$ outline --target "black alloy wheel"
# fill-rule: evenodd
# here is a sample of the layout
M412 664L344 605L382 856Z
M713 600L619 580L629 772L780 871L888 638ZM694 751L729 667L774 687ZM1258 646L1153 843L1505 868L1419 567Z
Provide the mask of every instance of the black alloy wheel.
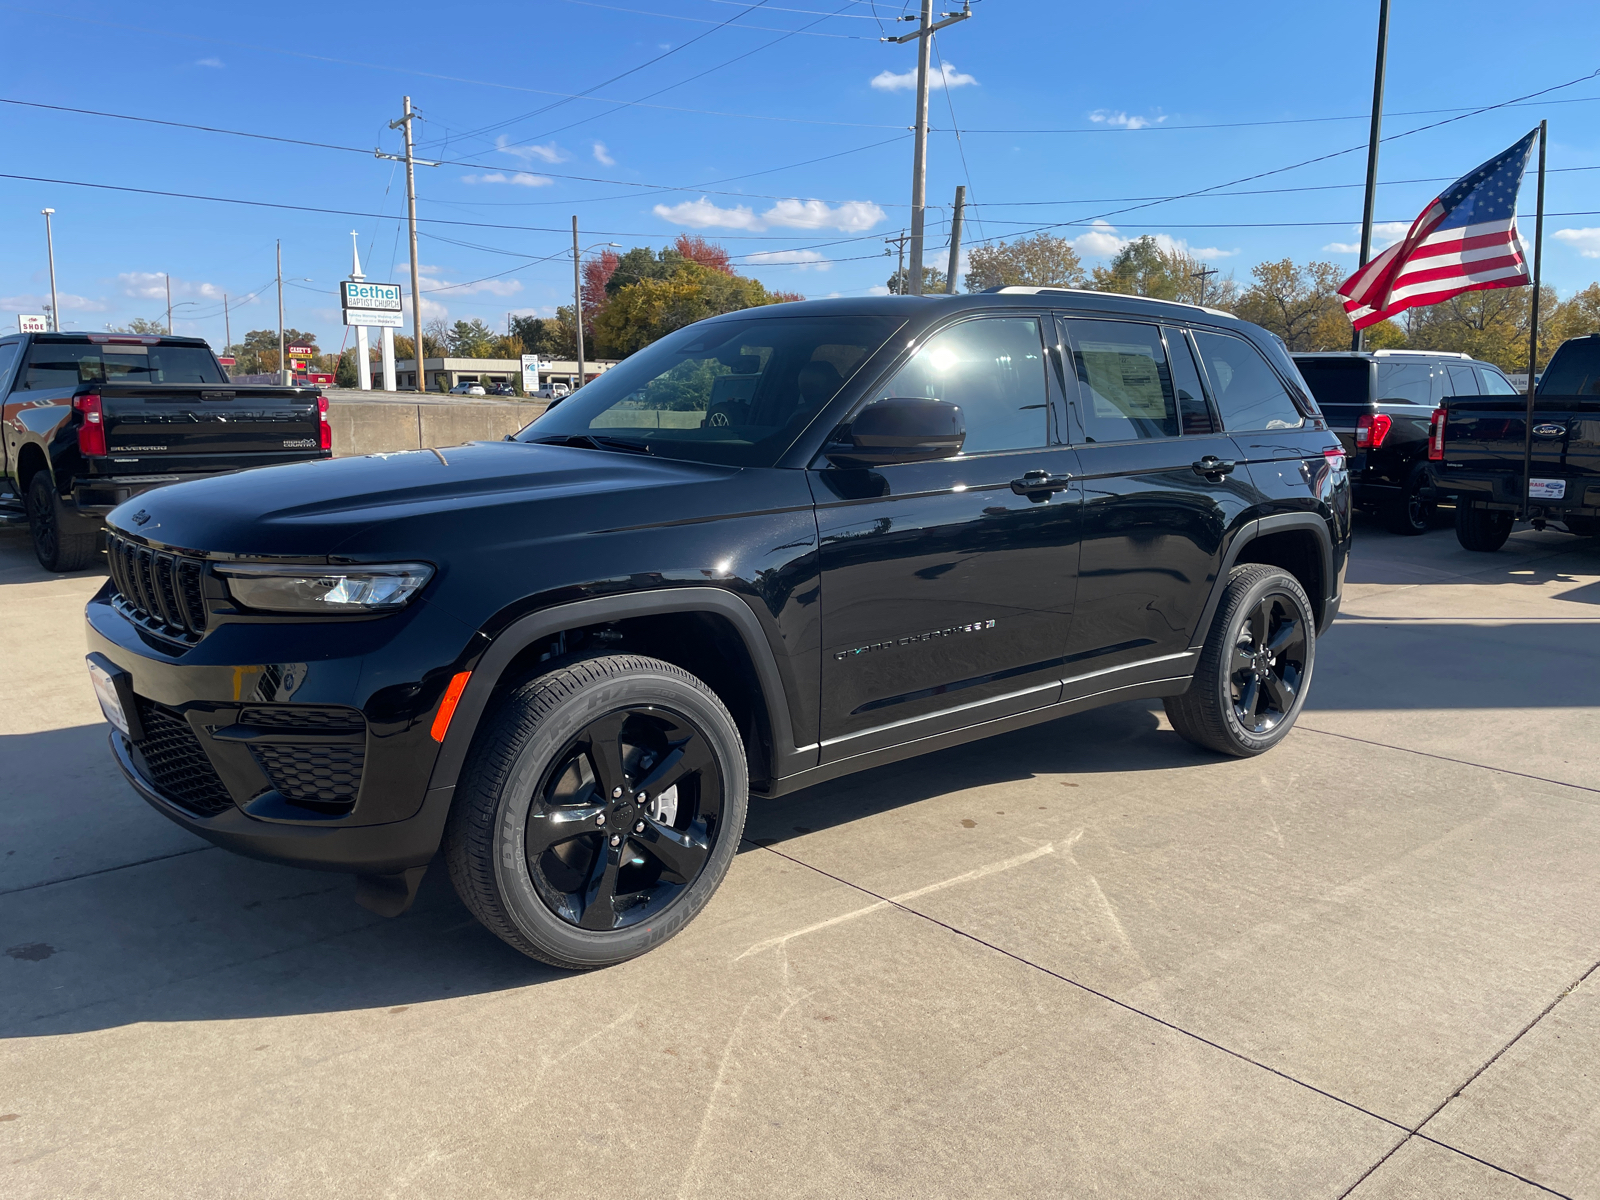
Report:
M1306 670L1307 625L1294 598L1283 592L1269 592L1261 597L1243 622L1232 654L1231 696L1235 718L1247 733L1258 737L1270 734L1295 708Z
M526 818L524 848L527 869L541 899L558 918L586 931L603 932L630 927L667 908L704 870L722 827L723 782L705 735L685 716L657 707L629 707L605 715L590 723L559 755L539 787Z
M680 930L704 907L728 870L742 834L748 801L748 768L740 731L716 693L684 669L653 658L619 653L571 661L512 687L482 715L464 765L445 832L444 849L453 884L466 905L489 930L523 953L560 967L583 970L611 965L643 953Z
M27 493L27 513L31 538L37 559L46 570L60 572L78 570L87 565L95 554L98 531L74 512L68 512L48 473L42 470L33 475Z
M1434 505L1423 500L1421 493L1426 483L1426 466L1419 462L1413 466L1403 486L1400 498L1393 503L1387 513L1387 524L1391 531L1402 536L1416 536L1426 533L1431 527L1436 510Z
M37 558L47 569L53 569L58 554L60 529L51 488L47 486L31 486L28 493L28 518L33 542Z
M1188 690L1163 702L1174 731L1194 745L1244 758L1265 752L1286 736L1304 705L1313 671L1316 646L1315 613L1300 581L1282 569L1260 563L1234 567L1220 600Z

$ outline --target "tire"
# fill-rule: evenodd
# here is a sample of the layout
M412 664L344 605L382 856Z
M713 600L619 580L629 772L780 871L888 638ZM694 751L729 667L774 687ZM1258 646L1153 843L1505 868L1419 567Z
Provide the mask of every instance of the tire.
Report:
M1600 533L1600 523L1594 517L1586 516L1572 516L1563 519L1563 523L1569 532L1576 536L1585 537L1593 537Z
M1251 757L1269 750L1287 735L1303 706L1313 673L1316 642L1315 619L1311 603L1296 578L1276 567L1246 563L1231 572L1188 691L1163 701L1173 729L1184 739L1200 747L1236 757Z
M1427 532L1431 527L1435 509L1433 505L1422 500L1419 492L1426 484L1426 465L1418 462L1407 476L1399 499L1388 506L1384 514L1385 523L1391 532L1404 536L1416 536Z
M37 559L46 570L54 572L75 571L87 566L96 552L98 530L67 507L57 492L48 471L40 470L34 475L29 487L27 509L31 537Z
M1477 552L1496 552L1504 545L1512 531L1514 519L1512 514L1459 503L1456 510L1455 528L1458 541L1464 549Z
M616 654L578 661L524 681L484 715L463 770L444 837L444 851L455 890L479 921L516 950L558 967L581 970L613 965L640 955L679 931L703 908L726 874L742 834L748 803L747 763L739 729L720 700L703 682L672 664L638 655Z

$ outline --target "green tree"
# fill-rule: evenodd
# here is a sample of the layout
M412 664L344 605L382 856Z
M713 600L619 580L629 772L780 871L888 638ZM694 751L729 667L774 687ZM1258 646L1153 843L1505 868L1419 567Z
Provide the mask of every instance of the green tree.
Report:
M126 326L107 326L108 332L147 335L163 335L167 333L165 318L153 318L133 317Z
M597 356L625 357L665 335L705 317L776 302L774 297L756 280L729 275L682 258L669 248L662 255L672 255L670 276L658 276L659 257L651 265L637 257L635 264L652 272L633 283L618 287L594 321ZM629 255L623 255L613 281L629 262Z
M356 349L352 347L340 353L334 373L335 377L335 386L341 388L359 388L359 376Z
M475 318L471 321L457 320L445 336L452 356L462 358L487 358L492 354L497 340L496 335L481 319Z
M227 348L226 354L235 358L237 363L235 370L237 374L268 374L280 370L278 330L274 329L250 330L241 341ZM284 331L284 345L309 345L316 351L317 339L315 334L286 327Z
M1236 315L1276 333L1292 351L1336 350L1349 348L1351 331L1338 290L1346 274L1332 263L1313 261L1302 266L1287 258L1258 264L1251 271L1253 281L1233 308Z
M934 267L923 266L923 295L940 294L945 291L946 283L945 275ZM900 268L885 282L891 294L909 294L910 272L908 268Z
M968 253L969 268L965 276L967 292L979 292L997 286L1082 287L1086 279L1081 261L1070 241L1043 232L1032 237L989 245L974 246Z
M1412 348L1463 352L1497 365L1507 372L1526 372L1527 366L1532 289L1523 286L1465 292L1433 305L1411 309L1406 314L1407 344ZM1545 286L1540 293L1541 321L1537 369L1542 370L1583 307L1563 309L1553 287Z

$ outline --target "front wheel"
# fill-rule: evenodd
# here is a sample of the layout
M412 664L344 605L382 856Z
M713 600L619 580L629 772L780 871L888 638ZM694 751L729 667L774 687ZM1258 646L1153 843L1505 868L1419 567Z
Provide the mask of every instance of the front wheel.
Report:
M444 850L455 889L472 913L497 936L527 955L570 970L608 966L639 955L679 931L702 909L721 882L737 849L747 810L748 776L742 739L725 706L703 682L676 666L648 657L620 654L586 659L540 675L513 689L484 717L463 772L445 835Z
M1514 518L1511 512L1491 510L1462 503L1456 509L1456 534L1460 545L1466 550L1480 552L1496 552L1506 543L1513 529Z
M1263 753L1285 738L1303 706L1314 666L1316 631L1311 603L1297 579L1278 568L1254 563L1233 568L1188 691L1163 702L1174 731L1193 744L1228 755L1247 757Z

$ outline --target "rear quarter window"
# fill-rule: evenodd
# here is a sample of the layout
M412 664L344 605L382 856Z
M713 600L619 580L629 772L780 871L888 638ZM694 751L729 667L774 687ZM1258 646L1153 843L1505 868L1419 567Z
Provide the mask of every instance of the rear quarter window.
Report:
M1225 431L1262 431L1296 429L1304 425L1305 419L1284 384L1258 349L1242 338L1197 330L1195 334Z

